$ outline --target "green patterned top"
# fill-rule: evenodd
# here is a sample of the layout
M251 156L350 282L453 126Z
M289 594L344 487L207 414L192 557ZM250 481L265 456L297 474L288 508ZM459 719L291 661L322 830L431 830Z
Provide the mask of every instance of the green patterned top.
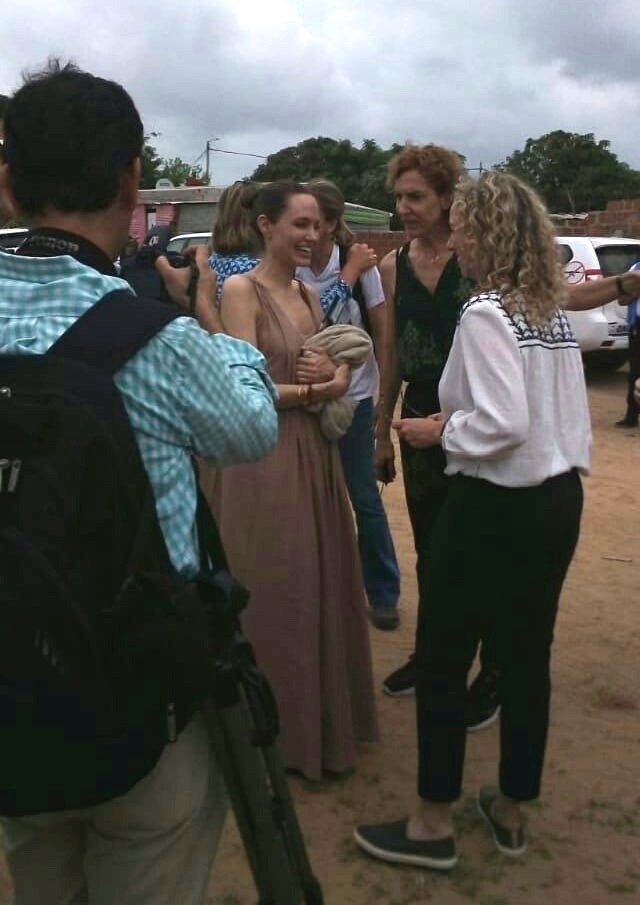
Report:
M455 256L450 258L444 268L433 294L417 277L409 260L409 243L399 250L397 258L395 297L396 348L398 363L402 379L411 385L415 384L423 403L432 412L439 410L437 398L437 389L453 340L460 307L471 296L471 284L463 278ZM430 414L426 410L419 414Z

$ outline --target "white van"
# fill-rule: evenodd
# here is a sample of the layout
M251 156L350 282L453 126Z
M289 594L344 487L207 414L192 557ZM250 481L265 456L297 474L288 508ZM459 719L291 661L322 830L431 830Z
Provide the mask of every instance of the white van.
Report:
M623 273L640 260L640 239L609 237L586 237L558 236L557 240L567 280L570 284L611 276ZM628 329L626 317L626 308L615 301L591 310L580 312L566 312L587 364L614 370L626 361L628 346Z

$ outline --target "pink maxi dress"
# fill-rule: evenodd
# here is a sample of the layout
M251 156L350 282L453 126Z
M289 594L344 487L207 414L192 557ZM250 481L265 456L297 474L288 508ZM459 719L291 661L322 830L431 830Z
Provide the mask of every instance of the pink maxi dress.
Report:
M302 407L279 411L279 438L275 451L257 463L228 467L217 472L208 493L233 573L251 591L251 601L243 617L244 630L255 650L258 663L272 685L278 704L281 723L280 743L287 767L302 772L308 779L320 779L323 771L342 772L355 767L357 741L375 741L377 732L365 596L352 515L347 495L337 444L328 442L320 431L317 417ZM250 273L260 304L256 342L266 358L269 372L275 383L294 384L296 359L305 339L270 292ZM319 329L322 316L320 307L301 284L303 296Z

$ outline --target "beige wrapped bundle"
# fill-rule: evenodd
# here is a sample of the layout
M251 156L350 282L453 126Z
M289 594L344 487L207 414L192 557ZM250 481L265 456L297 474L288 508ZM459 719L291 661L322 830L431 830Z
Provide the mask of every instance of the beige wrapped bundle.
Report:
M336 364L348 364L353 370L365 363L373 348L371 338L363 329L347 324L336 324L322 330L306 341L303 348L325 351ZM343 396L336 399L315 403L308 406L308 410L318 414L322 432L328 440L335 441L345 434L351 424L358 402L354 399Z

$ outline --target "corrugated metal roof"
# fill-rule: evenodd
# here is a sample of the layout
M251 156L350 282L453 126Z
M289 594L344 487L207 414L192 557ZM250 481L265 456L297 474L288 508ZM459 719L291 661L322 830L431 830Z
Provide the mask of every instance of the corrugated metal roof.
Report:
M358 205L347 202L345 205L345 220L347 224L359 227L369 227L373 229L388 229L392 215L391 213L361 205Z

